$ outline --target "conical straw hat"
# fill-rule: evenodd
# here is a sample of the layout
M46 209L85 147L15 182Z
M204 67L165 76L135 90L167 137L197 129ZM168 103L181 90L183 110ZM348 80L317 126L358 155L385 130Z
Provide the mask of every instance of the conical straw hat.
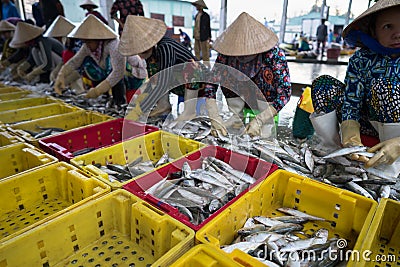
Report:
M245 12L242 12L239 16L215 41L213 47L219 53L229 56L240 56L257 54L268 51L276 45L278 41L277 35L271 30Z
M89 0L85 0L81 3L80 7L88 6L92 6L96 8L98 8L98 5L93 2L94 1Z
M0 32L7 31L14 31L16 27L15 25L5 20L1 20L0 23Z
M67 37L79 39L102 40L111 39L116 39L118 36L110 27L106 25L100 20L96 16L89 14L80 25L73 30Z
M191 4L196 6L197 5L203 7L203 9L208 9L208 8L204 1L202 0L198 0L194 2Z
M75 25L70 21L64 17L60 15L53 22L48 29L44 34L44 37L64 37L68 35L75 27Z
M157 19L147 18L146 17L129 15L127 18L121 38L119 46L119 51L122 55L127 56L136 55L144 52L148 50L157 44L166 33L167 27L163 21Z
M16 27L14 35L12 40L10 43L10 47L16 48L21 47L25 43L34 39L40 36L44 31L45 30L41 28L24 22L19 22Z
M366 33L368 33L368 29L369 19L370 19L372 14L376 13L390 7L399 6L400 4L400 0L379 0L379 1L365 11L360 15L351 23L343 30L342 37L345 38L350 31L353 30L360 30Z

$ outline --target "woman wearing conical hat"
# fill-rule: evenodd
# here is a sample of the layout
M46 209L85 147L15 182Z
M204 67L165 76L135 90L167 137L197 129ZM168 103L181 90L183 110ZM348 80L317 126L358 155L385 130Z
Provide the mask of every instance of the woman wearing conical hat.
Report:
M178 74L179 77L171 73L162 71L177 65L189 62L194 62L197 60L190 51L180 43L168 37L164 36L166 32L167 28L164 22L155 19L129 15L127 19L121 38L119 50L123 55L133 55L137 54L142 58L146 60L149 78L157 74L157 84L152 88L146 91L147 98L143 96L139 99L143 100L140 105L141 109L139 113L148 111L153 105L153 101L159 99L156 107L151 111L150 116L157 116L171 112L171 106L168 93L170 82L183 77L183 73ZM185 96L184 112L179 116L178 120L189 120L196 116L196 107L198 91L202 85L190 83L174 88L173 92ZM189 71L188 68L183 71Z
M364 161L366 167L375 167L389 176L397 178L400 172L400 35L400 0L380 0L364 12L345 28L343 32L343 37L346 43L360 47L350 58L344 83L326 75L321 76L314 80L312 87L312 97L315 113L311 119L316 133L324 143L335 143L347 147L368 145L373 146L374 142L368 143L372 136L378 137L380 142L368 151L376 153L374 157L369 158L355 154L350 157L355 160ZM341 140L339 136L338 121L340 123Z
M60 94L70 81L69 77L76 76L77 69L82 69L82 75L91 83L90 88L86 95L87 98L95 98L107 92L112 89L113 101L116 105L125 103L125 96L124 73L126 65L126 58L118 52L118 48L119 42L117 34L106 25L93 15L89 15L84 20L81 25L73 30L69 35L69 37L81 39L84 43L80 50L63 66L58 75L55 84L55 91ZM138 57L134 58L128 58L128 62L134 66L139 65L138 61Z
M17 71L19 76L29 82L39 77L39 82L48 83L49 81L49 76L51 72L61 60L61 55L63 50L63 46L60 42L53 38L43 37L43 29L33 25L23 22L19 22L17 25L16 30L10 45L12 47L18 47L25 46L29 47L29 56L27 60L18 67Z
M289 100L291 95L291 86L288 67L285 55L282 49L277 47L278 37L269 29L248 14L244 12L215 40L214 49L219 53L215 62L234 68L248 77L240 78L238 82L233 82L231 88L223 88L223 92L227 100L228 105L230 109L234 114L229 120L223 123L218 111L215 99L209 98L206 102L209 114L212 119L213 132L218 131L225 135L228 127L241 128L242 124L243 110L250 100L257 98L257 102L258 108L261 112L246 126L247 133L252 136L266 136L270 135L271 126L267 127L268 122L284 107ZM213 68L216 74L216 78L225 83L229 83L230 72L218 66ZM249 77L260 90L251 91L246 84ZM206 89L208 96L216 97L211 93L216 91L216 86L213 86L214 91Z
M98 8L98 5L96 4L91 0L85 0L81 3L80 7L85 10L87 10L87 13L84 15L87 16L90 14L94 15L95 16L101 20L101 21L107 25L108 25L108 22L98 11L94 10Z

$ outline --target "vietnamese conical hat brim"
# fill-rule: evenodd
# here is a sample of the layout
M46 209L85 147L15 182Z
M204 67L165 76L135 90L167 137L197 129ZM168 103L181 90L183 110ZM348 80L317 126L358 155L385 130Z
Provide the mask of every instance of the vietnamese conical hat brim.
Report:
M347 34L352 30L360 30L368 34L368 29L369 23L371 16L372 15L378 12L391 7L400 6L400 0L379 0L379 1L365 11L355 19L343 30L342 37L346 38Z
M80 5L80 7L88 6L92 6L96 8L98 8L98 5L93 2L94 1L88 0L84 0Z
M10 31L14 31L16 28L16 26L8 21L4 20L1 20L0 23L0 32Z
M215 41L213 47L216 51L224 55L231 56L241 56L257 54L268 51L276 45L278 41L277 35L271 30L245 12L243 12Z
M106 25L100 20L96 16L89 14L78 27L75 27L69 35L68 33L68 37L73 38L87 40L100 40L115 39L119 37L110 27Z
M166 24L162 21L157 19L148 18L141 16L128 15L121 37L119 47L119 51L122 55L127 56L136 55L144 52L148 50L157 44L162 38L165 35L167 28Z
M24 22L19 22L16 27L14 35L12 40L10 43L10 47L17 48L22 46L27 42L32 40L40 36L44 31L45 30L41 28Z
M73 23L64 17L60 15L53 22L43 36L46 37L64 37L68 35L75 27Z
M191 4L195 6L197 5L201 7L203 7L203 9L208 9L208 8L204 1L202 0L198 0L194 2Z

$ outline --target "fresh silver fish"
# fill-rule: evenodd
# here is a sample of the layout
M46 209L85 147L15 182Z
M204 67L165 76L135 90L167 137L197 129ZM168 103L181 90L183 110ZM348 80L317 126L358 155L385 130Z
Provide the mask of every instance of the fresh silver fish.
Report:
M365 152L367 149L367 147L361 146L356 146L354 147L342 148L335 151L323 157L325 159L348 155L359 152Z
M268 229L269 232L280 233L284 233L296 231L300 231L302 230L304 226L299 224L287 223L280 223L282 224L275 225Z
M381 186L381 187L379 191L379 197L382 198L388 198L390 197L391 187L388 185L385 185Z
M310 170L300 165L293 162L287 161L288 160L283 160L284 163L290 167L305 174L311 174Z
M323 218L318 217L302 212L301 211L290 208L284 207L280 207L282 208L278 208L277 210L287 214L295 216L308 218L309 220L318 221L325 221L325 219Z
M264 244L263 243L245 242L241 242L235 244L221 247L221 248L224 252L229 253L233 252L233 250L238 249L246 253L251 250L254 250L260 246Z
M165 153L156 163L154 167L156 168L165 164L169 162L169 157L168 153Z
M255 221L264 225L268 227L271 227L277 225L283 224L283 222L273 219L275 218L271 218L260 216L256 216L254 217L253 217Z
M304 160L306 165L311 172L312 173L314 169L314 159L312 153L308 147L305 147L305 149Z
M364 196L371 199L374 199L371 195L367 190L356 183L354 182L349 182L345 184L346 188L347 188L356 193Z
M238 230L238 234L241 235L248 235L262 231L264 231L268 228L265 225L261 224L257 224L251 227L244 227Z

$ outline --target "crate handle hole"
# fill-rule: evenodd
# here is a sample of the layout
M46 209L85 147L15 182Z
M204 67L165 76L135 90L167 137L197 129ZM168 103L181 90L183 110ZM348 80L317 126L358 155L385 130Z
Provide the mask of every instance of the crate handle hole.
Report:
M99 221L98 224L99 227L102 227L103 225L103 221Z
M98 211L97 214L97 218L101 217L101 211Z
M335 207L336 210L340 210L341 209L341 205L340 204L336 204Z
M300 202L299 198L295 198L295 203L299 204L298 203Z
M301 190L296 190L296 194L299 195L301 194Z
M24 209L24 205L22 204L20 204L19 207L20 210L23 210Z
M339 215L336 213L334 213L333 216L334 218L338 219Z
M47 262L43 264L43 267L50 267L49 263Z
M48 195L46 194L44 194L43 197L45 200L48 199Z
M100 231L100 236L104 236L105 235L105 231L103 230Z
M73 248L75 252L79 250L79 245L75 245Z

